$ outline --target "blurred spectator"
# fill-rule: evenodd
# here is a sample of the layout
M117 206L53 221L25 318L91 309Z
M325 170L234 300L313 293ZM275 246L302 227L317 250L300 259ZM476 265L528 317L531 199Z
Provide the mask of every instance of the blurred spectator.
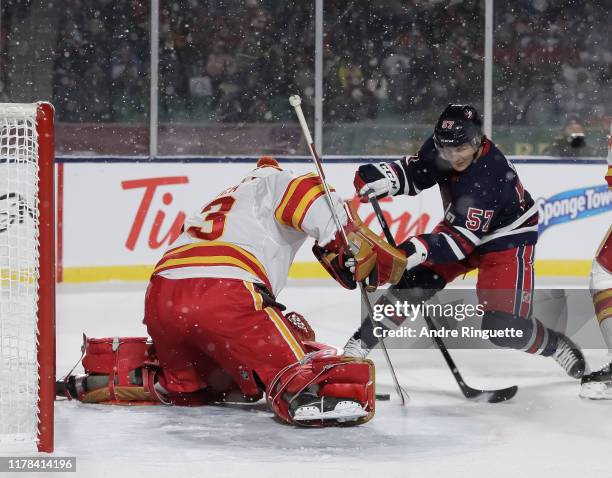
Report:
M60 121L131 121L144 118L148 95L148 38L145 33L148 28L148 8L138 2L127 0L67 0L60 23L58 44L54 75L53 100Z
M10 79L11 60L8 50L8 44L12 27L26 16L31 3L30 1L7 0L9 1L0 2L0 97L0 102L11 102L10 96L7 92L7 87L9 83Z
M560 157L589 157L598 155L596 151L587 144L586 139L585 131L581 124L575 120L571 120L564 127L561 135L556 138L553 142L544 152L545 155Z
M460 0L368 2L364 0L330 0L325 3L324 44L324 94L326 119L337 122L361 121L381 115L427 122L433 107L460 100L479 104L482 97L483 52L484 42L482 1ZM303 95L305 108L312 108L314 96L314 8L311 2L276 2L264 0L168 0L160 10L160 112L162 120L189 119L228 122L276 122L287 118L286 96L297 91ZM498 124L554 124L576 114L590 122L609 114L609 100L606 96L612 77L612 59L608 31L610 12L603 0L581 1L579 15L572 0L518 0L495 8L494 118ZM63 121L101 120L106 121L145 120L148 102L149 2L145 0L66 0L59 32L54 83L56 105Z

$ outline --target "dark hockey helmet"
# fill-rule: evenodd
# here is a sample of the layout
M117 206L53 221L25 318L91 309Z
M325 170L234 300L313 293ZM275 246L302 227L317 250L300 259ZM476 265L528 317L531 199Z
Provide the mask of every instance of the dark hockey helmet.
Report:
M477 111L473 106L465 104L449 104L439 117L434 130L434 142L437 148L441 148L450 146L455 147L467 143L471 143L476 149L480 145L482 134L482 121Z

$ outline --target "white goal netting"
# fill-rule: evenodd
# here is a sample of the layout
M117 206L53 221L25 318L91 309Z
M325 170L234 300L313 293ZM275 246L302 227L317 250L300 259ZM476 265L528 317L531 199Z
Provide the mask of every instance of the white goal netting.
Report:
M37 439L38 379L37 346L37 313L39 261L38 256L38 144L36 124L36 105L0 105L0 450L14 448L35 448Z

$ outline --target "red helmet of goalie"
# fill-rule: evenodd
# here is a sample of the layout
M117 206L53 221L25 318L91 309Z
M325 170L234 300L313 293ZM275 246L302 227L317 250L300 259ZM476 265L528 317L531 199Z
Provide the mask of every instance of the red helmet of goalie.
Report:
M260 157L257 163L257 168L264 167L273 167L279 169L281 169L278 162L274 157L270 156L263 156L261 157Z

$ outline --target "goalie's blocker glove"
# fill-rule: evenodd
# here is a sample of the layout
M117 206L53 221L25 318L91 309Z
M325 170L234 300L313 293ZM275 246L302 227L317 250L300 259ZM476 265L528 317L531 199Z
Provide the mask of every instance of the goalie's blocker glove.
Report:
M339 284L348 289L356 289L356 283L366 280L368 286L377 287L388 283L395 284L401 279L403 273L406 268L407 260L405 252L392 246L383 240L366 226L359 217L351 204L347 202L348 208L348 221L344 228L348 239L355 251L343 244L341 234L337 233L335 239L323 246L317 244L313 245L313 253L326 270Z
M322 266L323 266L333 279L337 281L344 288L352 290L356 288L356 283L354 274L355 266L355 261L351 256L333 251L329 251L315 243L312 248L313 253Z

